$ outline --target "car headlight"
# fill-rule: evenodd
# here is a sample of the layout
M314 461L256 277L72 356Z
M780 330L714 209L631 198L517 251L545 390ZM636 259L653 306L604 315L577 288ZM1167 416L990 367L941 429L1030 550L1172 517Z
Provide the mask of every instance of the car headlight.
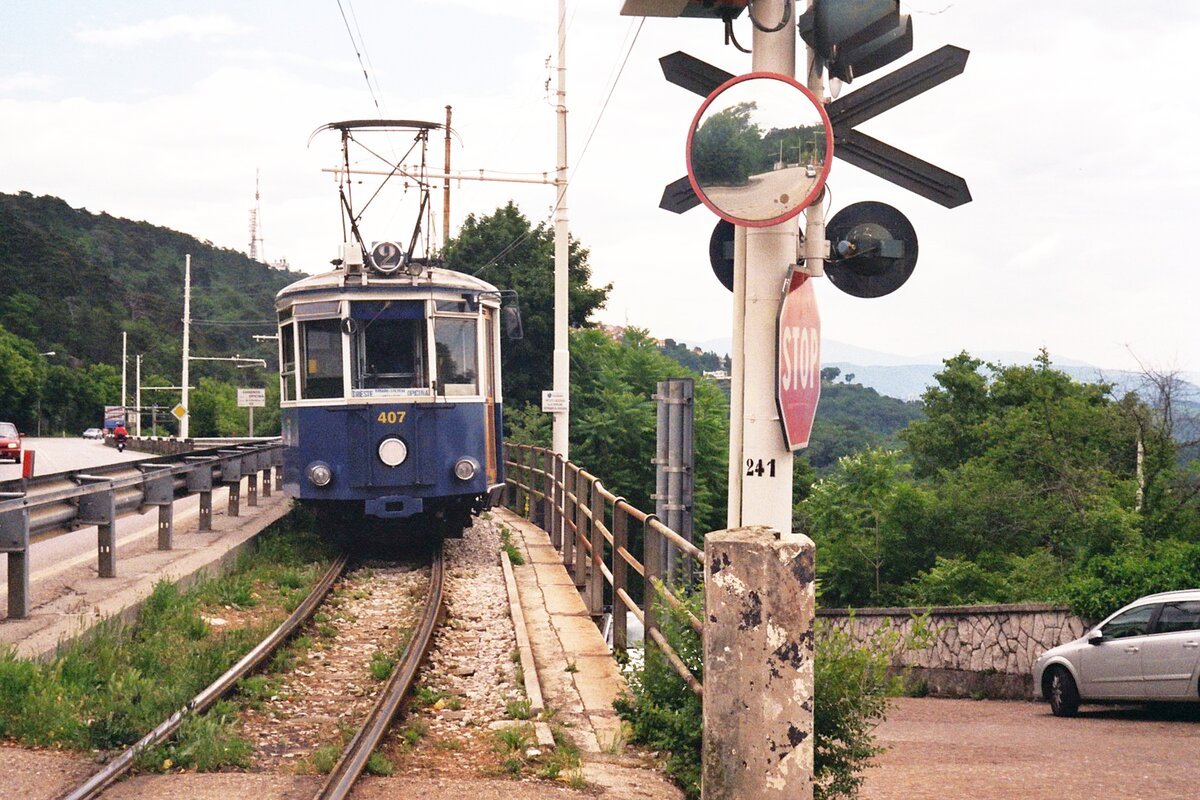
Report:
M398 438L390 437L381 442L378 448L378 457L385 464L390 467L396 467L405 461L408 455L407 447L403 441Z
M306 471L306 475L309 481L316 486L323 487L329 484L333 477L331 468L323 462L315 462L310 464Z
M473 479L477 473L479 468L478 462L469 457L463 457L458 460L454 467L454 474L459 480L466 481Z

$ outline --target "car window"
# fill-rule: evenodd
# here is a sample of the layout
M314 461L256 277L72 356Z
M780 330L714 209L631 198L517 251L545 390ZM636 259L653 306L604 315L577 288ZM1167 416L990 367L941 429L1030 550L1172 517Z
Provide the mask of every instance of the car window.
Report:
M0 423L0 437L11 438L17 437L18 432L15 426L10 423Z
M1195 630L1200 630L1200 601L1175 601L1164 604L1156 626L1156 633L1165 633Z
M1148 604L1131 609L1115 617L1103 626L1102 632L1105 639L1114 639L1145 635L1149 632L1149 623L1158 604Z

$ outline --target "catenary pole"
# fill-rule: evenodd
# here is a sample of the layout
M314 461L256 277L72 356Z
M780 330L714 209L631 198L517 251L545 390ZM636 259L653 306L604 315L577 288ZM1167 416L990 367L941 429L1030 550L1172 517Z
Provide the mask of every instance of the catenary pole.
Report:
M555 230L554 286L555 290L554 319L553 390L567 400L565 409L554 413L552 447L565 460L569 458L569 378L568 299L569 235L567 200L567 131L566 82L566 1L558 0L558 55L557 78L557 140Z
M124 414L127 406L127 332L122 330L122 367L121 376L122 380L121 393L121 406Z
M141 395L141 372L142 354L138 354L135 358L136 369L135 386L135 405L136 409L135 424L135 435L141 438L141 424L142 418Z
M185 258L184 314L183 312L182 372L181 389L182 395L181 404L184 409L184 413L179 423L179 439L189 439L189 399L188 395L189 377L190 327L190 253Z
M731 389L733 394L730 445L730 491L728 527L767 525L781 534L790 534L792 507L792 456L783 439L776 400L776 325L782 298L780 293L790 265L795 261L799 221L794 218L776 226L738 229L735 245L735 277L734 344L739 364L734 367ZM796 60L796 31L794 19L775 31L766 30L783 18L791 0L757 0L752 8L759 25L753 26L752 69L794 77ZM747 463L754 465L753 475L747 475Z

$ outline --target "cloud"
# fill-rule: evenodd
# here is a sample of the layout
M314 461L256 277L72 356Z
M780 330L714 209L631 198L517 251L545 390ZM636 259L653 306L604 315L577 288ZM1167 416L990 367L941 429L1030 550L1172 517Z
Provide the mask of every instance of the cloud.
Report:
M227 38L246 32L250 29L237 24L225 15L173 15L165 18L149 20L129 25L78 31L74 36L80 42L110 47L128 47L182 37L197 41Z
M0 75L0 94L14 93L28 91L44 91L53 87L54 81L53 77L27 72L21 72L10 75Z

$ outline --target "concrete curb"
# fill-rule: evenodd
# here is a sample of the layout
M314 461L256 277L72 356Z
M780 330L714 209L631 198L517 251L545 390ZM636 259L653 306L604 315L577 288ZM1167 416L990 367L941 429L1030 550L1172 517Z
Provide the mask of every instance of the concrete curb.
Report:
M524 678L524 687L531 704L531 712L535 715L540 715L545 707L540 683L517 586L510 557L506 551L501 550L500 557L510 608L510 615L512 620Z

